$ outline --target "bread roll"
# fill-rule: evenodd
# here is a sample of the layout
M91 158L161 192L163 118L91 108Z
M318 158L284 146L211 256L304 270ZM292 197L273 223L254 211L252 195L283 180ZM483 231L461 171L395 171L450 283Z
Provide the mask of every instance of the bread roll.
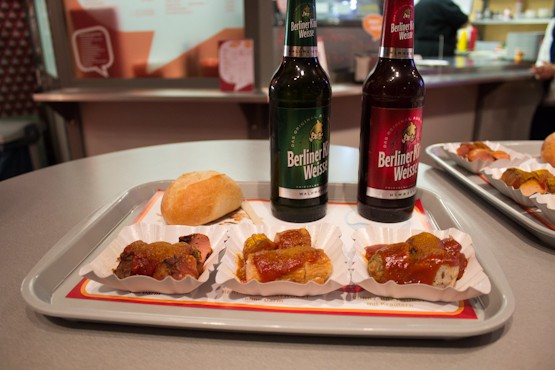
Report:
M555 132L547 136L547 137L544 141L541 148L541 158L544 162L548 163L552 166L555 167Z
M162 199L161 208L162 215L166 223L170 225L188 225L193 226L205 224L215 220L239 208L243 199L243 194L238 184L226 175L213 171L202 171L183 174L172 182L166 190Z

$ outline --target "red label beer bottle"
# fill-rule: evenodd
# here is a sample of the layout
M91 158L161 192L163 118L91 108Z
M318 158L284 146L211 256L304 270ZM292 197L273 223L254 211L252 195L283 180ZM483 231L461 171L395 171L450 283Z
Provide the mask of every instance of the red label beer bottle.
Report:
M422 126L422 112L425 90L423 79L417 70L413 59L414 31L414 0L386 0L385 4L379 60L373 73L368 76L363 87L358 188L358 213L364 217L379 222L398 222L406 220L411 216L415 201L417 175L420 151L420 141Z

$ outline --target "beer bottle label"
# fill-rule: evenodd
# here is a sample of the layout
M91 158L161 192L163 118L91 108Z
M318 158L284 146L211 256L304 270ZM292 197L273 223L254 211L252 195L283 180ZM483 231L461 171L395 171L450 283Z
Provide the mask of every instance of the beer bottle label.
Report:
M416 185L420 151L420 140L422 124L422 107L407 109L396 109L372 107L369 123L370 127L368 161L367 196L386 200L407 198L413 196L416 192Z
M279 151L277 155L279 160L278 193L280 197L291 199L309 199L319 197L327 193L329 142L329 106L312 108L277 108L278 142Z
M386 7L384 17L382 31L382 39L379 56L384 58L401 59L413 59L414 31L414 11L413 0L396 0L393 4Z
M297 1L289 1L288 15L286 27L284 55L286 57L313 58L318 56L317 47L317 37L316 32L317 26L316 15L313 1Z

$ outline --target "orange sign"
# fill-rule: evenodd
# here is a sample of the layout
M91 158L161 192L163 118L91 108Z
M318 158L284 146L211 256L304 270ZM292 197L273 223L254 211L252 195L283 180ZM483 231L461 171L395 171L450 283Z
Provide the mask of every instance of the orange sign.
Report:
M383 17L377 14L369 14L362 20L363 29L375 40L379 39L381 36Z

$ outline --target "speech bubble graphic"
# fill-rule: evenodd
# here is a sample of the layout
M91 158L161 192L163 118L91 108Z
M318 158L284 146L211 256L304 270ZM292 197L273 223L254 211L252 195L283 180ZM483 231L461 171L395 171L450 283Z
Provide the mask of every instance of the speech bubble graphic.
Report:
M96 72L106 78L109 78L108 68L114 63L114 56L110 36L106 28L99 26L95 26L76 30L72 36L73 49L76 62L79 69L84 72Z
M381 15L369 14L362 21L363 25L363 29L370 35L371 35L374 40L380 39L381 37L383 18Z
M102 12L95 12L95 10L113 9L116 13L117 22L112 27L123 32L134 32L153 31L153 38L148 59L147 72L151 72L163 65L170 62L226 28L244 28L243 0L200 1L196 0L154 1L120 0L77 0L82 8L90 12L90 16L96 19L99 24L103 23Z
M219 50L219 70L220 78L225 82L234 86L232 91L239 91L247 87L253 85L254 77L254 60L252 40L229 40L221 43Z

